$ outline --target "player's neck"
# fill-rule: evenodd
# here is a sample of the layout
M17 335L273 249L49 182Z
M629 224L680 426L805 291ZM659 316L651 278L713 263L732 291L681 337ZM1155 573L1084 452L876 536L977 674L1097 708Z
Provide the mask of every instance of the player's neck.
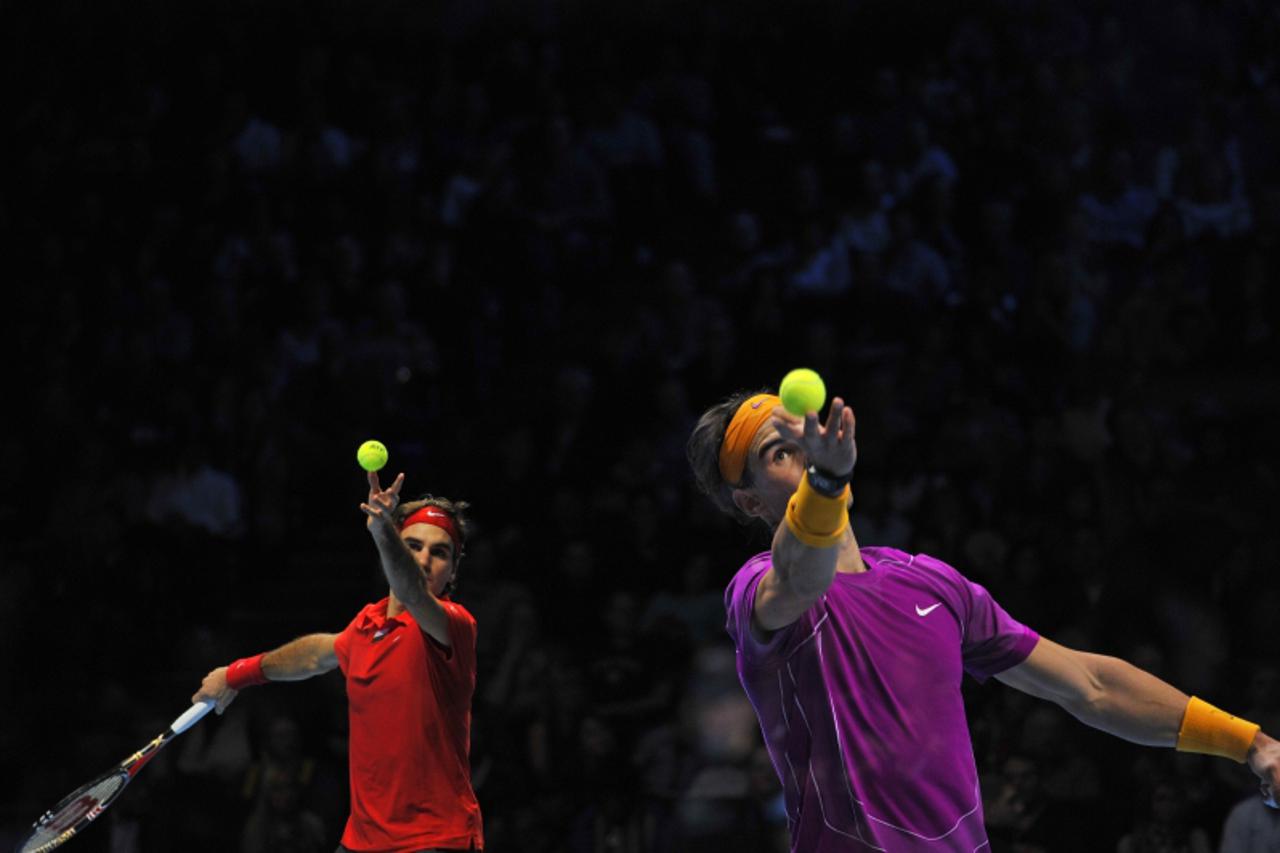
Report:
M398 615L405 610L404 606L397 598L394 593L388 593L387 617L392 618Z

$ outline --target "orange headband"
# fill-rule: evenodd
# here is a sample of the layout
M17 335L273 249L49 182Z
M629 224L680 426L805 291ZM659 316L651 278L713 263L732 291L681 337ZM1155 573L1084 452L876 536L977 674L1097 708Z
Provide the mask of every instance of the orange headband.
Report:
M757 394L744 401L737 410L726 429L719 453L719 471L729 485L737 485L741 480L746 464L747 453L752 440L761 425L768 419L774 407L781 404L780 398L773 394Z

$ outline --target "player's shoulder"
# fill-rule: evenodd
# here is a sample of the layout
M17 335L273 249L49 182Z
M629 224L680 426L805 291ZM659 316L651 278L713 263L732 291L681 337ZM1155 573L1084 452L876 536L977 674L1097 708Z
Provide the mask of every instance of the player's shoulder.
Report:
M964 581L962 573L945 561L924 553L910 553L896 548L881 546L859 548L864 562L870 569L889 571L918 577L924 579L954 583Z
M458 621L464 622L473 627L477 624L473 615L461 604L451 599L441 599L440 603L442 607L451 618Z
M890 568L895 568L905 565L910 565L917 555L911 554L896 548L885 546L859 546L859 553L865 562L870 566Z
M760 573L771 567L772 554L770 550L766 550L754 555L744 562L735 574L735 578L739 576L748 575L752 575Z
M725 600L727 605L737 590L750 585L771 568L772 551L763 551L746 560L730 579L725 590Z
M377 601L366 603L352 618L350 625L359 628L365 627L376 619L385 618L389 602L389 597L385 597Z

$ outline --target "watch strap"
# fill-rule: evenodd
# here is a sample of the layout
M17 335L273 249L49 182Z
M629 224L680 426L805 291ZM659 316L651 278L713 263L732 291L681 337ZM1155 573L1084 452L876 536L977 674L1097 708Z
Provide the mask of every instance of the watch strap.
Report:
M852 479L852 470L843 476L833 474L818 468L813 465L809 465L806 470L810 485L815 491L828 497L835 497L841 494Z

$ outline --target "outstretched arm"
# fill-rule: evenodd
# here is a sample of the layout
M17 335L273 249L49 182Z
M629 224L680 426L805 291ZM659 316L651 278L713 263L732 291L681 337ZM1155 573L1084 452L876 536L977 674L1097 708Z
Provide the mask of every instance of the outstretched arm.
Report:
M1175 747L1189 697L1169 684L1121 659L1076 651L1042 638L1025 661L995 676L1001 682L1034 696L1055 702L1084 723L1135 743L1150 746Z
M360 505L367 518L367 526L378 549L382 570L396 599L411 613L419 627L444 646L452 646L448 626L448 617L439 601L431 592L425 575L402 538L394 520L394 511L399 503L399 495L405 477L401 473L386 490L382 489L376 472L369 472L370 491L367 502Z
M1247 763L1260 779L1262 793L1269 806L1276 807L1275 793L1280 790L1280 743L1258 730L1241 744L1240 732L1249 732L1250 725L1214 710L1208 726L1216 730L1219 715L1227 725L1219 739L1217 731L1211 731L1214 749L1200 748L1189 731L1190 711L1198 702L1171 685L1121 659L1073 650L1042 638L1025 661L995 676L999 681L1034 696L1055 702L1082 722L1132 742L1150 746L1173 747L1230 756Z
M838 496L842 532L834 541L822 542L821 538L798 533L793 518L784 519L776 528L772 546L771 568L760 581L754 605L754 627L765 633L773 632L794 622L828 589L834 579L842 553L857 553L857 543L849 526L843 493ZM819 424L816 413L809 413L803 420L778 407L773 412L773 422L782 438L793 442L803 450L805 461L846 480L856 461L853 413L838 396L832 402L825 427ZM796 494L797 498L804 492L812 492L806 478Z
M338 666L335 648L336 634L318 633L301 637L261 656L259 663L263 677L269 681L298 681L331 671ZM204 679L199 689L192 697L193 703L209 699L217 702L216 711L221 715L238 694L237 690L228 685L227 676L229 667L223 666L212 670Z
M299 638L265 655L262 661L263 671L269 681L298 681L331 671L338 666L335 645L337 634L311 634Z

